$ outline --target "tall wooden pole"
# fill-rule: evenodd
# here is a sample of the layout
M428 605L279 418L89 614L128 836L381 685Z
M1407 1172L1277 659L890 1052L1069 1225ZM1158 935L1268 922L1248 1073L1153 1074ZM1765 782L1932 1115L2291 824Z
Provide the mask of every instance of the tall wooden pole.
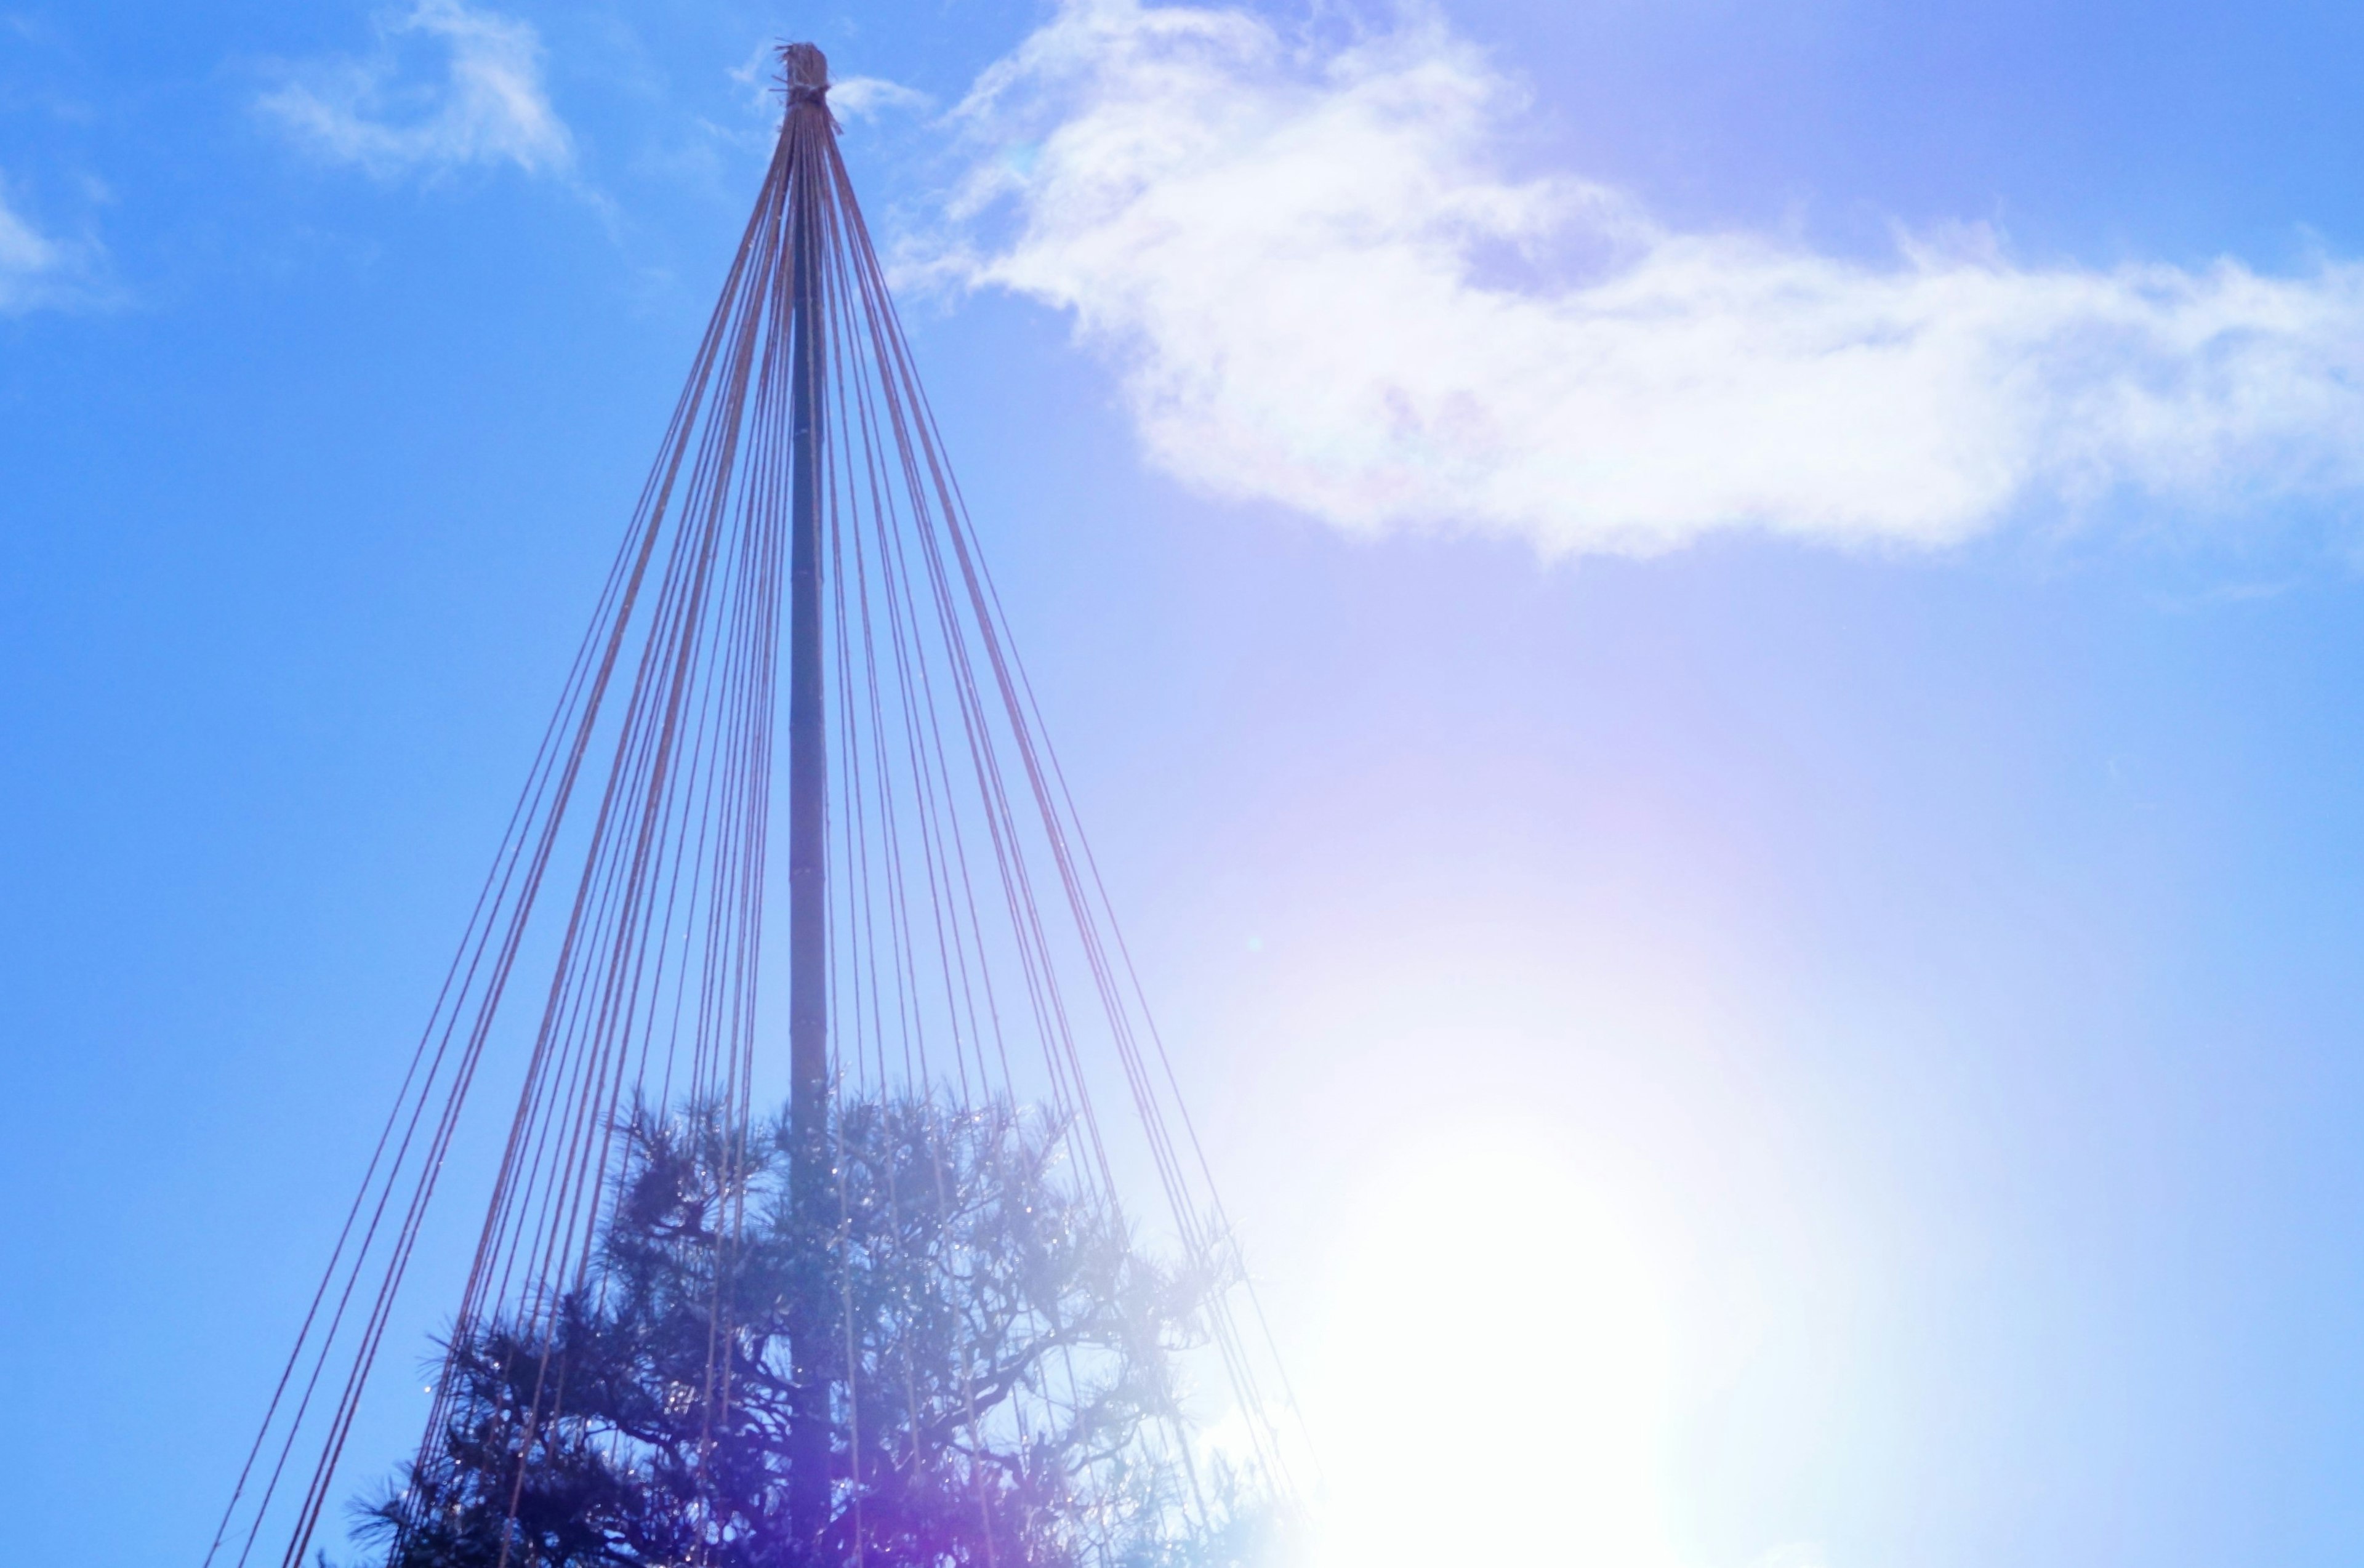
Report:
M827 762L823 706L820 440L824 373L820 213L826 200L831 118L826 107L826 57L811 44L797 44L785 50L792 154L787 211L791 283L791 526L789 756L789 921L791 1115L791 1198L808 1255L790 1301L790 1352L797 1389L789 1453L789 1518L797 1565L817 1562L830 1512L830 1433L825 1318L820 1302L830 1213L826 1151L828 1074L826 818Z

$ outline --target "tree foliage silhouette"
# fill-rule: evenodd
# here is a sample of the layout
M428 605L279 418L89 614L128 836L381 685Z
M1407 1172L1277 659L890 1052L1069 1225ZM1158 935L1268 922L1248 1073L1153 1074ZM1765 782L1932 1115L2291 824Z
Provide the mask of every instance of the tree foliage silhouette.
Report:
M1198 1474L1181 1446L1175 1354L1197 1342L1199 1307L1221 1282L1156 1262L1134 1247L1117 1214L1060 1172L1063 1128L999 1102L958 1110L925 1098L849 1099L833 1114L826 1159L837 1200L800 1216L787 1191L793 1145L785 1118L750 1135L708 1106L664 1118L641 1109L622 1130L630 1144L591 1277L535 1326L488 1323L451 1347L448 1416L396 1488L363 1514L386 1568L787 1568L807 1563L1053 1568L1083 1562L1143 1565L1242 1562L1256 1522L1225 1473ZM831 1514L820 1540L797 1540L788 1529L789 1315L801 1297L830 1327Z

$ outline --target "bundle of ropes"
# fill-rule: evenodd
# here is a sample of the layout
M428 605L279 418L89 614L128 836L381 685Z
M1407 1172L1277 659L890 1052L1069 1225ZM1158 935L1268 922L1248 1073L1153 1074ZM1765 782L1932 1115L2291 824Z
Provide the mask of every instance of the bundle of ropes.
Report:
M462 1169L470 1091L515 1070L519 1084L408 1482L381 1507L396 1562L451 1496L459 1438L485 1426L485 1346L508 1346L503 1440L520 1471L505 1504L514 1527L536 1438L567 1418L566 1348L615 1292L614 1229L665 1157L711 1187L694 1229L712 1259L705 1372L666 1385L665 1412L728 1429L748 1305L729 1282L764 1190L756 1094L786 1035L788 1107L771 1165L788 1234L823 1253L783 1297L790 1562L860 1561L870 1543L831 1521L863 1496L863 1444L842 1440L893 1359L865 1353L818 1281L851 1293L846 1253L898 1231L899 1202L946 1226L942 1167L960 1128L989 1126L971 1157L1054 1160L1081 1211L1126 1226L1119 1178L1155 1184L1176 1272L1205 1283L1190 1315L1227 1395L1232 1461L1266 1488L1281 1485L1268 1341L1234 1320L1242 1276L1225 1220L1018 658L841 159L819 50L785 50L787 106L776 149L665 437L461 943L206 1561L297 1568L341 1493L339 1476L446 1165ZM975 1466L990 1420L1020 1445L1073 1418L1097 1385L1054 1322L1046 1351L979 1410L974 1378L960 1386ZM1205 1507L1205 1452L1171 1407L1084 1462L1110 1476L1178 1466L1177 1511ZM847 1144L901 1116L936 1164L932 1195ZM681 1524L681 1561L721 1561L720 1522ZM941 1271L976 1267L950 1245L921 1251ZM1016 1106L1038 1107L1027 1136L1005 1137ZM789 843L784 879L773 852L775 807ZM786 970L786 1031L766 980ZM785 892L786 936L764 915Z

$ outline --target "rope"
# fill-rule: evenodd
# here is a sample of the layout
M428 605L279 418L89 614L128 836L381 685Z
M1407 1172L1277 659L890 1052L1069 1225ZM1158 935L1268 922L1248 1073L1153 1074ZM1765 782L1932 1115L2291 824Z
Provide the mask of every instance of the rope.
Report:
M540 1351L507 1438L516 1446L499 1563L509 1563L530 1466L570 1419L561 1337L574 1304L608 1302L598 1245L635 1156L626 1111L712 1162L711 1274L696 1454L700 1562L726 1526L710 1460L735 1428L734 1383L759 1352L729 1285L747 1245L753 1093L781 1014L764 915L777 875L771 856L797 400L813 395L830 758L824 803L829 1133L838 1252L853 1246L858 1200L899 1248L920 1215L953 1217L945 1143L970 1137L1014 1192L1001 1140L1035 1148L1015 1107L1039 1103L1048 1117L1036 1161L1059 1161L1092 1213L1124 1233L1120 1173L1147 1164L1187 1267L1240 1281L1262 1338L1243 1335L1226 1295L1209 1302L1204 1325L1262 1473L1285 1487L1284 1449L1261 1389L1272 1378L1294 1408L1182 1094L990 575L838 147L821 52L801 44L783 50L784 127L685 384L497 849L205 1557L245 1568L267 1535L283 1543L281 1568L300 1568L328 1506L474 1088L489 1071L516 1091L396 1529L396 1552L458 1472L444 1440L470 1396L461 1358L494 1325ZM836 1386L846 1448L831 1499L851 1562L870 1551L869 1497L905 1462L916 1474L931 1399L949 1400L990 1568L995 1568L994 1443L1029 1454L1075 1429L1098 1373L1077 1360L1055 1301L1037 1307L1052 1347L984 1400L991 1362L964 1340L955 1388L924 1387L909 1340L864 1342L849 1265L841 1267ZM1097 1445L1076 1451L1086 1546L1111 1561L1111 1499L1132 1461L1178 1462L1199 1518L1207 1512L1190 1435L1169 1409L1133 1455ZM928 1142L927 1177L909 1192L889 1161L875 1193L849 1187L848 1090ZM790 331L798 255L810 255L820 387L798 389ZM979 1266L946 1236L925 1253L948 1282ZM909 1461L868 1457L898 1418L909 1427ZM506 1006L517 980L540 984L538 1011ZM1130 1118L1102 1113L1112 1074Z

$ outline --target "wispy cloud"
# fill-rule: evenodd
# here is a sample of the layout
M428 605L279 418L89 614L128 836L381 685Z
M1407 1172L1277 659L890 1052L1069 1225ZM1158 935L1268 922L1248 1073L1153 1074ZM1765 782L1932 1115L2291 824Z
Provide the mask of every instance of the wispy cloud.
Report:
M920 112L932 107L935 102L927 94L885 78L855 76L833 83L828 99L835 112L847 118L864 118L885 111Z
M63 260L61 250L8 206L5 188L0 188L0 290L55 271Z
M1443 527L1520 538L1547 554L1665 550L1722 528L1751 527L1846 544L1937 547L1971 538L2029 506L2073 508L2112 493L2145 494L2173 506L2236 506L2364 485L2364 268L2335 261L2279 279L2228 260L2207 269L2023 267L1983 228L1904 238L1885 263L1837 258L1773 235L1673 229L1625 195L1574 176L1511 177L1497 150L1522 89L1431 16L1310 54L1243 11L1069 0L1056 17L981 79L959 112L983 148L957 209L971 238L942 264L971 284L1004 287L1072 312L1084 339L1121 366L1133 417L1154 462L1207 492L1285 504L1354 531Z
M45 308L63 308L101 303L106 293L99 285L103 254L95 239L67 240L46 232L11 204L7 182L0 177L0 315L17 315Z
M418 0L407 12L380 20L380 48L372 56L316 61L286 67L281 84L259 97L257 107L308 151L329 161L355 164L382 178L468 165L512 163L530 173L566 172L573 165L573 139L549 100L542 78L541 38L530 24L454 0ZM401 46L414 41L430 45L440 59L425 76L405 69Z

